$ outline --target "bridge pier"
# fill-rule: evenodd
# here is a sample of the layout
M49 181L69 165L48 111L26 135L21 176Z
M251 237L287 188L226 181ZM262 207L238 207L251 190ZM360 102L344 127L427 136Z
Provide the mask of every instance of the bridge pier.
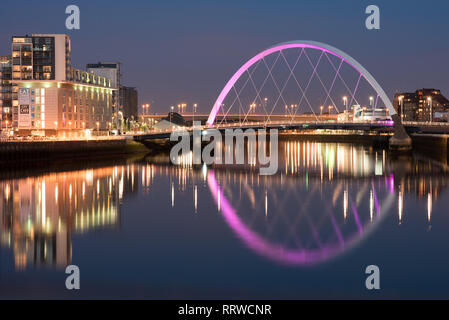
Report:
M397 152L409 152L412 148L412 140L405 130L401 120L398 114L395 114L391 116L394 123L394 135L390 138L389 143L389 150Z

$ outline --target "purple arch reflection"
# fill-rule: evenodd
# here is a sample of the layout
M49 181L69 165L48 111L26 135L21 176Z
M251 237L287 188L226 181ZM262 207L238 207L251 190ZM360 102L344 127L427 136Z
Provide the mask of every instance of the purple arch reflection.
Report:
M207 179L209 188L216 203L220 200L222 213L225 220L234 232L243 240L247 247L259 254L273 260L289 265L315 265L324 262L344 253L344 252L358 243L369 234L367 228L364 229L359 223L359 232L345 239L332 213L331 218L332 224L338 237L338 241L334 244L327 244L319 248L311 250L307 249L292 249L283 247L283 246L271 243L253 231L246 225L242 221L221 190L216 179L213 171L209 171ZM386 207L389 207L393 201L394 195L390 193L386 201ZM369 228L372 232L374 225L378 225L381 220L380 218ZM380 207L376 199L376 211L380 211Z
M226 97L236 83L243 74L256 63L272 53L294 48L306 48L318 50L332 55L344 61L362 75L373 88L389 110L390 116L397 114L390 100L385 92L372 75L358 62L353 58L344 52L334 47L323 43L312 41L292 41L279 44L265 50L254 57L244 64L232 77L225 86L217 99L209 116L207 123L208 126L212 126L219 111Z

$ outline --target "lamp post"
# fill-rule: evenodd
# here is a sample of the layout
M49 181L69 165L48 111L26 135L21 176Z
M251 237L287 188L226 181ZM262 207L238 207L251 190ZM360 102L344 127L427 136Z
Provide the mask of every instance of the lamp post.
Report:
M403 105L404 96L402 95L398 97L399 101L400 109L401 117L401 121L403 121L404 117L404 103Z
M196 102L193 106L193 123L195 120L195 115L197 106Z
M345 110L347 111L348 109L348 99L345 95L343 98Z
M97 130L97 135L99 135L99 128L100 124L97 120L96 124Z
M331 115L331 111L333 107L334 106L330 105L328 107L329 113L329 117Z
M374 105L374 98L375 97L371 96L369 98L371 110L372 110L372 119L374 119L374 112L375 114Z
M320 106L320 115L322 118L324 106Z

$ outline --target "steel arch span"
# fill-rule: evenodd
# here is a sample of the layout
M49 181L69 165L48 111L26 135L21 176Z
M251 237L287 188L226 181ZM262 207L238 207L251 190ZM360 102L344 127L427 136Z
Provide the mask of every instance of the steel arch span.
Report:
M398 118L391 102L385 92L372 75L358 62L353 58L344 52L334 47L323 43L312 41L292 41L278 44L261 52L245 63L231 78L221 92L217 99L209 116L207 123L208 126L213 126L217 115L225 100L228 94L243 74L248 71L251 67L271 54L294 48L313 49L332 55L340 59L354 69L370 84L389 111L390 116L395 120Z

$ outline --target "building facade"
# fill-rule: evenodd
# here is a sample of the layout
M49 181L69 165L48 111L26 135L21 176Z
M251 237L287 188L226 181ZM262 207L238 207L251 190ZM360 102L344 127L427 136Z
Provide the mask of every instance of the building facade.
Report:
M121 62L99 62L94 64L87 64L86 68L87 72L110 79L111 81L111 86L114 90L112 96L112 121L117 128L118 117L117 116L119 111L121 111L122 104L120 103L119 89L121 85Z
M11 54L6 56L0 56L0 129L9 128L12 124L12 63Z
M395 109L404 121L413 121L424 122L433 121L436 113L447 113L449 110L449 101L446 97L442 95L440 90L434 89L420 89L412 93L399 93L395 94L393 105Z
M132 87L120 86L119 92L121 105L121 111L125 119L131 119L138 120L138 93L136 88Z
M59 34L33 34L32 36L12 37L12 126L19 135L24 135L36 133L43 134L81 135L88 130L94 131L109 130L112 125L112 103L114 88L109 78L71 67L71 41L67 35Z

